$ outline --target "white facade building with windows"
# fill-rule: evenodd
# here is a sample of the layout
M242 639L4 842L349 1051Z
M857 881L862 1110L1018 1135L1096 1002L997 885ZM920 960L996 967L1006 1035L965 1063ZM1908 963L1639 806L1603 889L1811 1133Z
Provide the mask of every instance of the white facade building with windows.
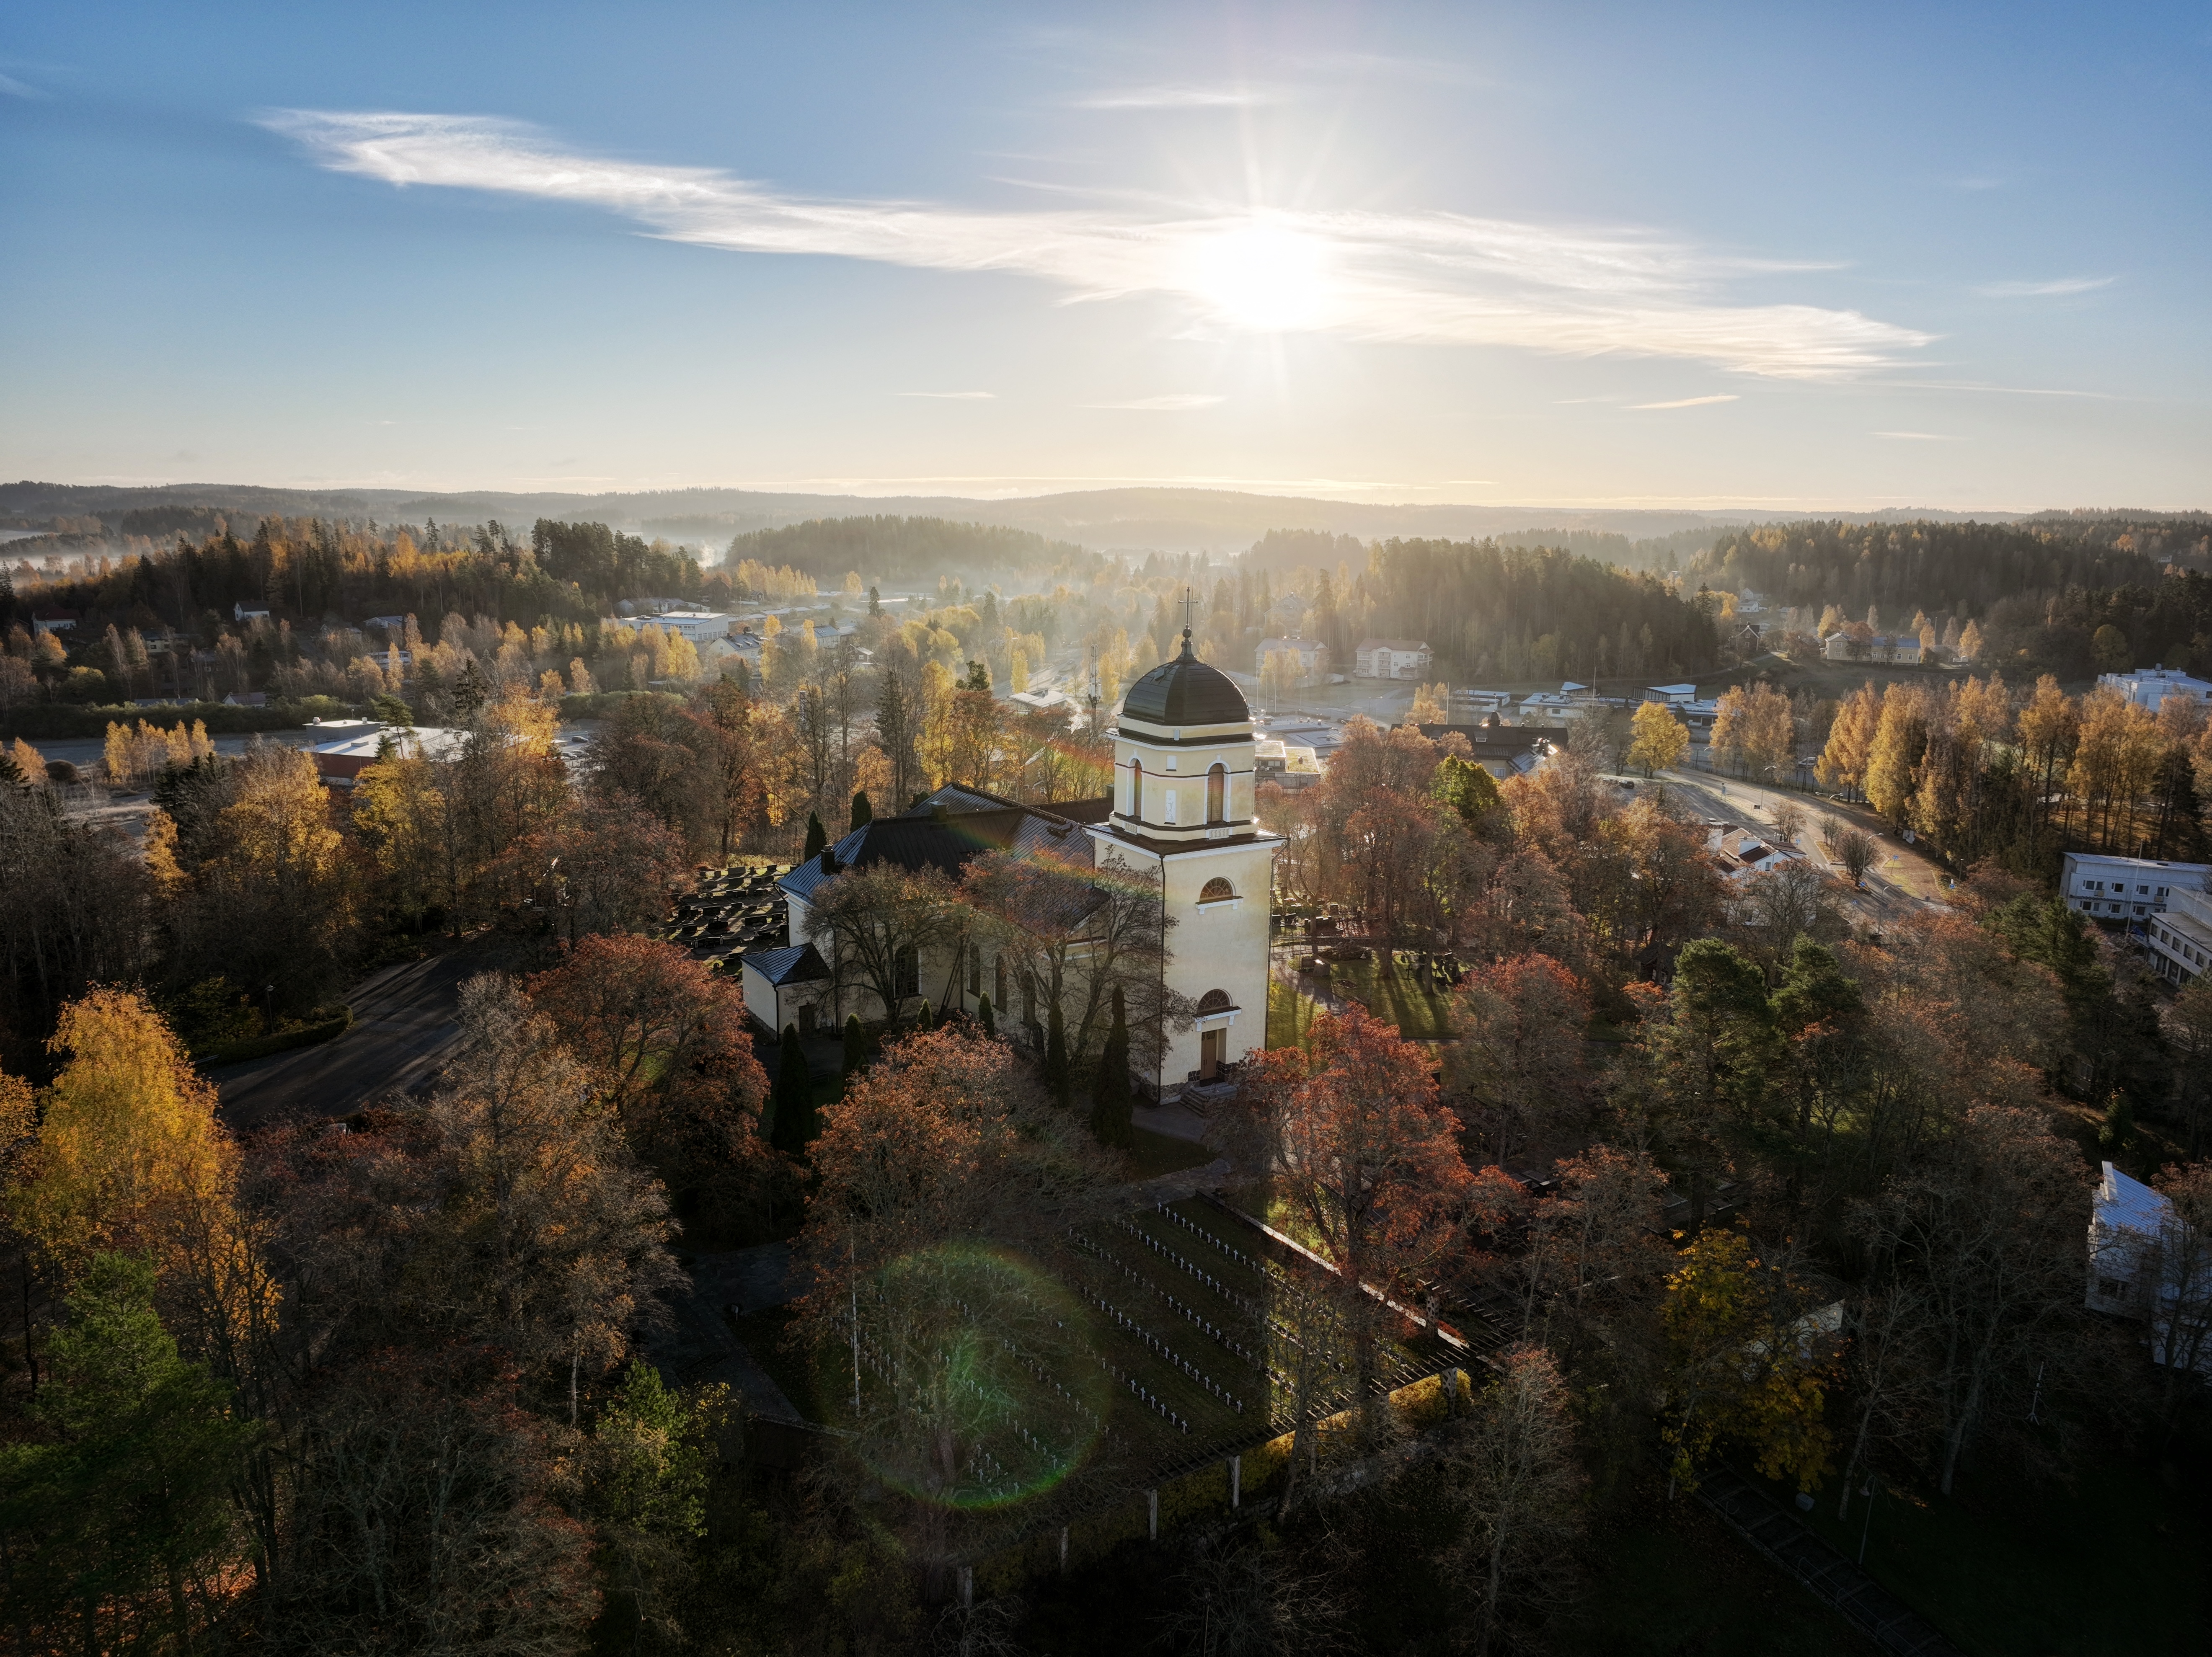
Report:
M2154 968L2171 983L2185 985L2212 967L2212 896L2200 890L2181 888L2172 890L2167 909L2146 920L2146 937Z
M2070 853L2063 859L2061 890L2067 905L2107 924L2140 920L2165 910L2175 889L2202 891L2209 865Z
M1419 679L1429 671L1433 661L1433 651L1425 641L1398 639L1368 638L1358 642L1355 651L1354 674L1356 677L1376 679Z
M2116 691L2132 702L2156 713L2170 697L2200 704L2212 704L2212 683L2195 678L2179 671L2158 667L2124 674L2102 674L2098 680L2098 689Z

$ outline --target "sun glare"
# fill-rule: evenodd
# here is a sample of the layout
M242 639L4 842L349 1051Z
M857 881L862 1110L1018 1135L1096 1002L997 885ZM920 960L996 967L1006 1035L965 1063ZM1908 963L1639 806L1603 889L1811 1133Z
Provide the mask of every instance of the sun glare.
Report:
M1328 291L1327 258L1322 244L1313 236L1267 223L1254 223L1206 237L1196 249L1194 290L1237 326L1259 331L1279 331L1311 327L1319 321Z

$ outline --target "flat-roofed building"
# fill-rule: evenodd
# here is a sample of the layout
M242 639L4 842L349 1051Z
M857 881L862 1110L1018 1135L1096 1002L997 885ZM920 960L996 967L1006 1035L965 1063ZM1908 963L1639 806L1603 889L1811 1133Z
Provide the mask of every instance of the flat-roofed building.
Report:
M2156 713L2170 697L2200 704L2212 704L2212 684L2179 671L2159 667L2122 674L2110 673L2099 676L2098 689L2114 690L2130 701Z
M2209 865L2069 852L2063 859L2061 891L2068 905L2097 920L2111 923L2139 920L2165 910L2175 889L2202 891Z

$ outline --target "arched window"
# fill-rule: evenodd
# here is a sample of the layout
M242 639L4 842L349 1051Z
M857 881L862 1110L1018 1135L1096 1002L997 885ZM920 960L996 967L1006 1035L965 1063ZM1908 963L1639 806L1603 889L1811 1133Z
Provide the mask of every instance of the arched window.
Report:
M1133 757L1129 764L1129 797L1127 812L1131 818L1142 821L1142 774L1141 761Z
M1200 1017L1231 1010L1234 1005L1231 998L1225 991L1217 988L1205 992L1197 1004L1196 1011Z
M1231 883L1224 877L1215 877L1206 882L1202 889L1198 901L1202 903L1235 898L1237 895Z
M1208 772L1206 784L1206 820L1209 824L1219 824L1227 821L1227 773L1224 765L1217 763Z
M1006 958L1001 955L996 960L994 979L994 1008L1002 1017L1008 1006L1008 975Z

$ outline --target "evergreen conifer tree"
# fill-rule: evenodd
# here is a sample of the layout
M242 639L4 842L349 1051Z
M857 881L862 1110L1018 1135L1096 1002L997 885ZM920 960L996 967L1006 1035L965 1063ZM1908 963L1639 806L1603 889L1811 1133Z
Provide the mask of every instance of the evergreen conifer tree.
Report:
M866 791L858 791L854 795L851 804L849 829L857 830L872 822L872 806Z
M1071 1103L1071 1078L1062 1012L1056 998L1049 1003L1042 1076L1054 1106L1065 1110Z
M1094 1084L1091 1126L1095 1138L1103 1145L1126 1149L1133 1146L1132 1100L1128 1071L1129 1047L1123 993L1118 985L1114 992L1112 1024L1101 1055Z
M804 857L807 860L817 857L828 844L825 828L817 813L810 812L806 831Z
M919 1011L916 1021L915 1029L919 1031L926 1032L933 1029L934 1023L930 1005L925 1001Z
M767 1135L776 1148L793 1156L801 1155L812 1134L812 1089L806 1059L796 1024L787 1024L782 1033L778 1071L773 1084L763 1125Z
M867 1047L865 1032L858 1016L849 1015L843 1027L843 1045L842 1063L843 1073L848 1077L854 1076L862 1069L866 1062Z
M996 1021L994 1010L988 992L981 996L978 1005L977 1016L986 1037L996 1038Z

